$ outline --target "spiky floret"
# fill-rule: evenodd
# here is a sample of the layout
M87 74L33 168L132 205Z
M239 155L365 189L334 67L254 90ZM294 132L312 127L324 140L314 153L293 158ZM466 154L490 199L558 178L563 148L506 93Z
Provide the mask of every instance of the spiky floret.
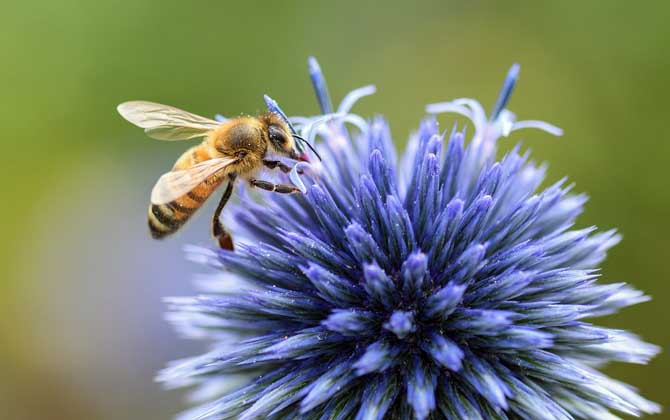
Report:
M352 92L334 113L318 63L310 58L310 72L323 113L330 116L292 119L304 138L320 137L319 151L324 158L302 197L265 196L263 204L244 196L234 216L247 238L235 253L192 248L192 255L224 271L210 280L210 286L224 286L233 279L248 286L210 292L199 297L170 299L172 320L189 335L214 339L213 349L201 356L177 362L158 377L172 386L198 385L203 405L183 415L187 419L381 419L436 418L461 419L614 419L617 412L635 415L658 412L659 407L639 396L631 387L599 373L598 366L613 361L645 364L659 350L625 331L595 326L587 320L649 299L624 283L598 284L598 265L620 237L614 232L572 228L587 197L573 194L564 179L540 191L546 172L517 147L496 162L496 140L518 128L533 127L561 135L560 129L540 121L517 122L505 107L519 70L513 66L494 110L488 118L479 103L466 99L428 106L429 113L453 111L471 118L475 131L467 145L464 131L452 131L446 144L434 117L424 120L398 163L387 123L379 117L369 122L349 112L355 100L374 91L374 86ZM231 389L230 378L238 378L239 387Z

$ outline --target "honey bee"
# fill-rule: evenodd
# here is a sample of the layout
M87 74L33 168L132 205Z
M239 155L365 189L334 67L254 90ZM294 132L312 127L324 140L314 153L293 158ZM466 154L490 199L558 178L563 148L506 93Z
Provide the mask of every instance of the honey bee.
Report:
M243 116L220 122L196 115L170 106L144 101L131 101L118 105L117 110L126 120L143 129L152 138L169 141L203 138L201 143L190 148L180 156L171 170L160 177L152 190L148 215L148 223L151 235L154 239L161 239L177 231L212 194L219 187L224 183L225 189L212 218L212 234L222 249L234 250L232 237L220 221L221 212L231 196L236 180L243 179L253 187L284 194L301 192L294 185L276 184L255 178L262 167L280 170L287 174L293 168L278 160L267 158L272 153L295 160L309 161L302 147L296 141L304 142L316 153L310 144L296 134L285 115L272 111L256 116Z

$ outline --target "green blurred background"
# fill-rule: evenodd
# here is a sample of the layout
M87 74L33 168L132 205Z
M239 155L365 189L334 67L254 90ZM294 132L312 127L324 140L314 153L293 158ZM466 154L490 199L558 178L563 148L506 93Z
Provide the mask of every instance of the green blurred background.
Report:
M164 392L151 378L166 361L199 352L204 345L180 340L162 318L162 296L193 294L192 273L203 269L183 260L181 248L185 243L208 241L205 211L174 240L158 243L148 239L145 212L151 186L187 145L154 142L116 115L115 105L129 99L147 99L174 105L205 115L251 113L262 109L262 93L273 95L291 115L317 112L306 71L307 55L318 56L336 100L354 87L375 82L379 93L362 101L356 110L363 115L386 114L399 147L422 116L425 103L465 96L475 97L490 107L510 63L522 63L521 80L509 107L524 119L544 119L562 127L567 134L559 140L532 130L519 133L535 159L550 162L550 182L566 175L592 197L579 224L619 228L625 237L604 266L605 281L627 281L653 295L652 301L601 321L607 325L631 329L667 350L670 337L670 285L667 279L670 244L667 107L670 96L670 2L591 1L538 2L382 2L348 1L218 2L26 0L3 5L0 27L0 94L2 190L0 260L0 419L165 419L186 406L181 392ZM607 372L640 388L644 395L667 406L670 363L664 352L648 366L608 366ZM508 139L502 142L503 150L514 144Z

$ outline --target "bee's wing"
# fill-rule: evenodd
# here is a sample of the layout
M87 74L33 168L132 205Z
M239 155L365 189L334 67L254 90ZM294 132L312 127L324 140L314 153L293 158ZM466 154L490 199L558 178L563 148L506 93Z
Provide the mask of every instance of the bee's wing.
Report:
M168 172L161 176L154 187L151 193L151 203L156 205L167 204L188 193L208 178L219 172L227 166L236 161L235 159L225 158L216 158L201 162L187 169Z
M144 101L131 101L120 104L117 108L118 112L128 121L144 129L150 137L161 140L182 140L205 136L210 131L221 125L220 122L203 117L170 106Z

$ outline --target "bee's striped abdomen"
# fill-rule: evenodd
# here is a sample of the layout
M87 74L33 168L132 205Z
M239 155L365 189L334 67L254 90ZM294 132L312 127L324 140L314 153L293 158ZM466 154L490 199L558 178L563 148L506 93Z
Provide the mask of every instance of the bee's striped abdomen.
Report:
M170 203L161 205L150 204L148 215L148 222L152 238L159 239L169 235L176 231L184 224L200 205L193 207L186 206L181 204L177 200Z
M184 225L197 209L200 208L207 199L223 180L221 177L212 177L199 185L191 191L171 202L164 204L150 204L148 211L148 223L151 235L154 239L161 239L177 231L180 227ZM190 149L182 155L173 168L173 170L179 170L188 168L198 163L211 158L206 149L200 145Z
M159 239L169 235L177 231L180 227L184 225L197 209L201 207L207 199L222 182L224 178L218 178L205 181L188 193L169 203L160 205L152 204L149 206L148 217L148 221L151 234L153 238Z

